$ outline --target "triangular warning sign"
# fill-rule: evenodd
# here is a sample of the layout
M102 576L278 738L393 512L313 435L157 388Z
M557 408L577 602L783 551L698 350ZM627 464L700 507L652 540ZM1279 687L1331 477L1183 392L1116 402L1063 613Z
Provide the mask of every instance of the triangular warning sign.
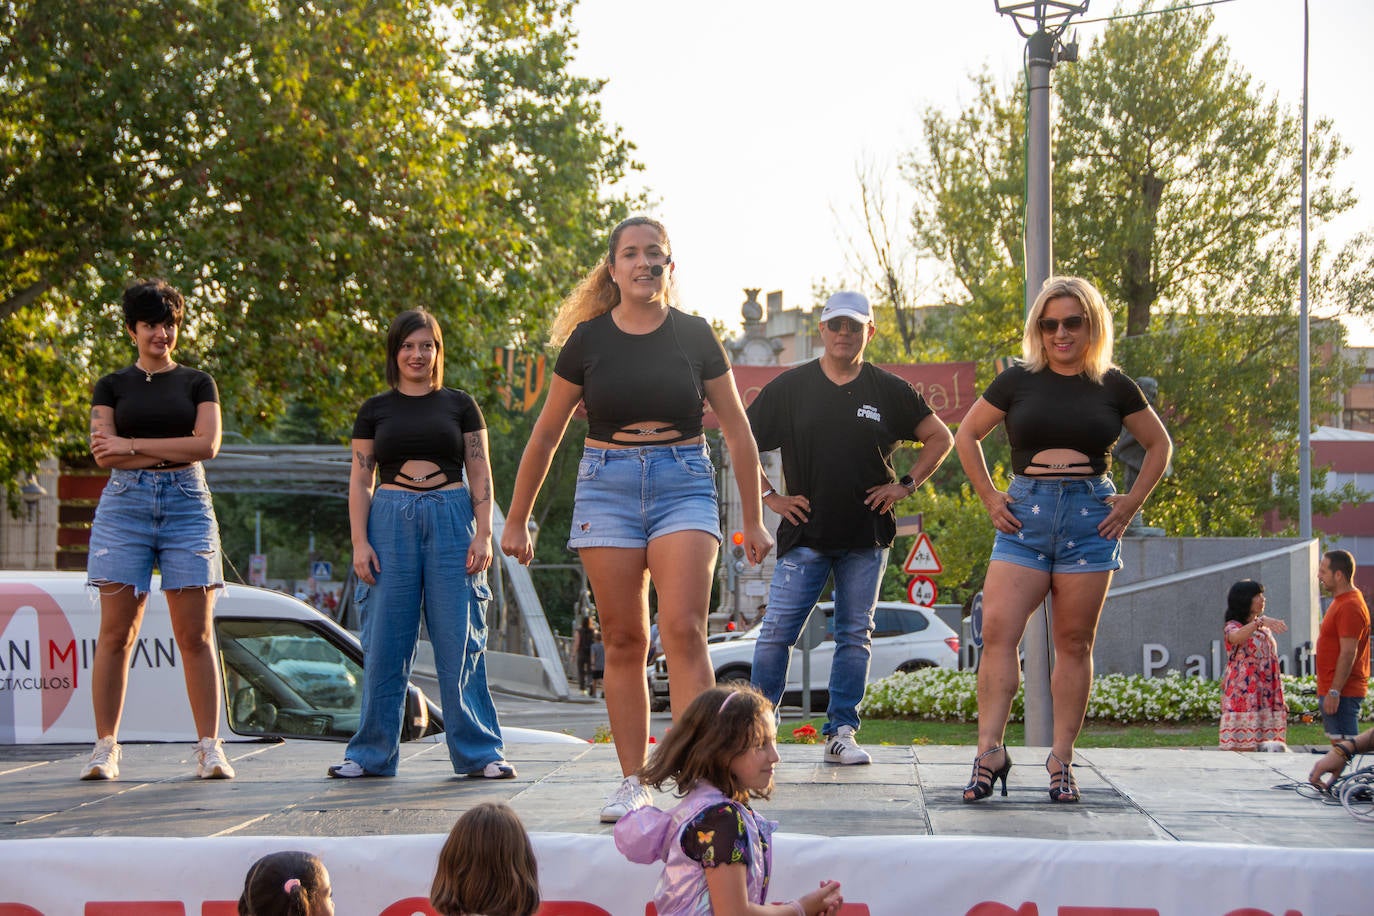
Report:
M933 543L928 533L922 532L918 537L911 550L903 566L903 570L911 575L928 574L939 574L943 569L934 548Z

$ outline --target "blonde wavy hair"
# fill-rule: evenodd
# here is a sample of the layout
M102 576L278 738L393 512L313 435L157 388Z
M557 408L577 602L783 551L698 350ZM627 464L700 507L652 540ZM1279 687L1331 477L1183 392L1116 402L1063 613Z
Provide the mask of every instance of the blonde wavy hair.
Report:
M1087 279L1071 276L1052 276L1045 281L1026 318L1022 340L1023 362L1033 373L1047 368L1048 357L1038 323L1048 303L1057 298L1071 298L1078 302L1084 311L1090 336L1084 357L1083 374L1095 383L1101 383L1103 377L1113 366L1114 325L1111 314L1098 290Z
M661 222L646 216L636 216L625 219L614 228L610 236L606 258L588 273L561 303L550 330L550 344L561 347L578 324L612 310L620 301L620 293L610 274L619 240L624 230L631 227L644 225L652 227L658 232L662 246L671 258L671 244L666 229ZM667 294L668 305L676 304L676 285L670 278Z

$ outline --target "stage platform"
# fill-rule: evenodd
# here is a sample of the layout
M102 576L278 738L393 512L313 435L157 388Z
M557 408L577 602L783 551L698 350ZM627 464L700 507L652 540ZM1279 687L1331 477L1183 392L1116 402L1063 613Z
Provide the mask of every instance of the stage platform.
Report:
M529 744L508 746L508 756L520 772L515 780L493 781L452 776L443 744L428 742L404 744L399 776L387 779L330 780L325 768L341 760L343 744L296 741L283 743L225 745L239 775L231 781L199 781L192 776L191 745L125 745L120 781L83 783L76 777L90 749L84 746L0 747L0 839L100 837L365 836L445 833L462 811L483 800L510 802L532 832L609 835L612 827L598 823L598 810L620 777L613 747L606 744ZM1074 769L1084 798L1078 806L1049 803L1043 749L1014 747L1009 796L963 805L958 791L968 777L973 748L956 746L872 747L873 765L847 767L824 764L820 745L783 745L774 797L756 806L788 833L824 836L1009 837L1072 841L1172 841L1308 848L1374 849L1374 824L1293 790L1293 783L1305 780L1314 758L1310 753L1244 754L1202 749L1080 749Z

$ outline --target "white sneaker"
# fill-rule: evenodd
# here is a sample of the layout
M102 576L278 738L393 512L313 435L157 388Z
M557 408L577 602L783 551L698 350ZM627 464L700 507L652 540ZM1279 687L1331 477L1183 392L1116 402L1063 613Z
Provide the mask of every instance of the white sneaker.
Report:
M468 772L466 776L472 778L503 779L514 778L517 774L514 767L504 760L498 760L486 764L484 768Z
M197 760L196 774L199 779L231 779L235 777L235 771L225 756L219 739L215 738L203 737L197 743L195 753Z
M840 726L836 732L826 743L824 757L825 762L846 765L863 765L871 763L871 756L859 746L854 736L854 728L849 726Z
M332 778L360 778L368 775L359 764L354 761L349 759L345 759L342 764L329 766L327 773Z
M122 754L121 748L113 736L107 736L97 740L87 765L80 774L81 780L116 780L119 775L119 764Z
M601 810L600 819L601 823L615 823L622 817L635 809L653 804L653 797L649 790L643 786L635 775L624 777L620 785Z

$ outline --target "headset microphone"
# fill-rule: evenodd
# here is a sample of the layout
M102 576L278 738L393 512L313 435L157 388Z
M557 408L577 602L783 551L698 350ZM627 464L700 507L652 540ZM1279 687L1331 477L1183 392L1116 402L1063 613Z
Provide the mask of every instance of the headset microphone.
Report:
M665 265L655 264L650 267L650 274L656 278L662 276L665 270ZM670 264L673 262L669 259L665 264Z

